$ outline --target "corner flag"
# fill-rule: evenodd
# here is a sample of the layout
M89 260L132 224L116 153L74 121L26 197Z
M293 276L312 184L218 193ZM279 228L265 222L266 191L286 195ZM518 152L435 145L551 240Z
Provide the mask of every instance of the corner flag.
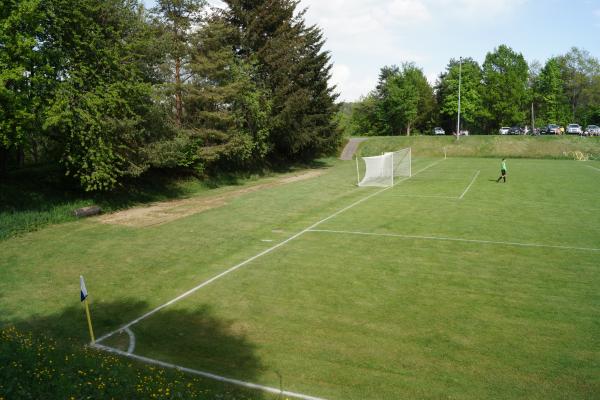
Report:
M80 276L80 287L81 289L80 294L80 298L82 302L88 297L87 289L86 289L84 280L83 276Z
M85 306L86 313L91 342L93 344L95 343L95 339L93 331L91 319L88 302L87 300L88 294L87 289L86 289L83 276L80 276L80 296L81 302L84 302Z

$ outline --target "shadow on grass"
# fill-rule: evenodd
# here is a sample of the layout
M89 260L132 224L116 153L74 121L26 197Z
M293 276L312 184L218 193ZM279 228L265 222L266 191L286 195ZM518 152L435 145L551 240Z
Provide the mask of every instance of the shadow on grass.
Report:
M237 324L233 321L221 320L207 305L191 311L186 310L166 309L131 327L135 333L137 342L135 354L186 367L253 382L264 368L255 353L255 347L242 332L235 328ZM78 304L68 308L57 314L18 321L0 321L0 327L14 326L19 332L32 332L35 337L45 337L54 338L65 355L84 351L84 345L89 342L89 337L84 307ZM145 302L125 301L106 303L99 301L90 304L96 338L149 311L149 306ZM200 380L203 385L217 392L238 393L241 395L226 398L261 399L272 399L277 397L263 393L186 374L187 379ZM120 332L103 341L101 344L126 351L129 344L128 336ZM127 366L134 368L151 368L140 363L117 356L123 361L123 369ZM104 362L102 357L110 355L99 352L98 364ZM166 374L175 373L167 369Z

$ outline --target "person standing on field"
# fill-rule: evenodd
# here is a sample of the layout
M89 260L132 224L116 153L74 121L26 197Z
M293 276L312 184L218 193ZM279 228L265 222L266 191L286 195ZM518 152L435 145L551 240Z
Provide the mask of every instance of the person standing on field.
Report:
M498 183L502 178L504 183L506 182L506 172L507 174L506 159L504 158L502 159L501 168L501 174L497 181Z

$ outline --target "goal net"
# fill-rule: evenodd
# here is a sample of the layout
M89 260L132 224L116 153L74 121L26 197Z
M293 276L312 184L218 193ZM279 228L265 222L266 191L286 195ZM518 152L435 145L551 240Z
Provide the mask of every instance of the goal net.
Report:
M366 166L364 178L358 182L358 186L378 186L382 187L393 186L395 177L411 177L411 149L407 148L392 152L387 152L380 156L368 157L362 157Z

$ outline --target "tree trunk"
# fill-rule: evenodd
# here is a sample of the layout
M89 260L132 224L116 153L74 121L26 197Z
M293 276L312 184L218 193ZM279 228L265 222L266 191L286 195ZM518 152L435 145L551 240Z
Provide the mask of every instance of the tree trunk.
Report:
M410 122L409 124L408 122L406 129L406 136L410 136L411 126Z
M25 163L25 155L23 147L19 146L17 149L16 160L18 169L19 168L23 168Z
M178 56L175 61L175 90L176 112L176 123L178 127L181 127L182 119L182 115L183 109L181 91L181 60Z
M8 157L8 150L3 147L0 147L0 174L4 173L7 171Z

